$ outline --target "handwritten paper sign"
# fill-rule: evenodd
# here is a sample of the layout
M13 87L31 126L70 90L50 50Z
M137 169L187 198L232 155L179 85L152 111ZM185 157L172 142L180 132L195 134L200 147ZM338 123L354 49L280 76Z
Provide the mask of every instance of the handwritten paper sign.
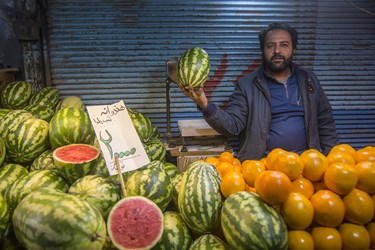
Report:
M125 105L123 101L111 105L87 106L87 110L92 123L102 151L110 175L114 175L118 174L115 160L117 156L122 173L140 168L141 167L150 163L149 159L140 139L134 127Z

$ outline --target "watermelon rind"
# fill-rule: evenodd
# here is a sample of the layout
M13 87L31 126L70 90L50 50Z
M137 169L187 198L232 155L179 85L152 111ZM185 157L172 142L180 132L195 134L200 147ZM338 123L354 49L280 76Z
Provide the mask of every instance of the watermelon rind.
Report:
M7 151L7 155L11 158L14 163L25 164L29 164L38 156L42 153L49 148L49 123L41 119L35 118L30 118L23 121L16 125L12 133L8 132L4 140L6 145Z
M59 101L56 107L56 112L64 108L75 108L83 111L85 110L85 106L81 98L77 96L68 96Z
M163 235L164 221L163 213L160 209L154 202L147 198L142 196L130 196L123 198L114 205L109 214L107 221L107 231L112 242L119 250L145 250L150 249L157 244Z
M73 195L65 193L61 191L48 188L40 188L30 193L19 203L12 216L12 223L14 228L14 232L17 238L26 249L37 249L54 250L58 249L81 250L85 249L96 250L102 249L105 243L107 234L105 222L98 210L89 203Z
M73 108L63 108L55 113L49 123L49 137L52 149L71 144L78 143L88 144L93 145L95 140L95 133L90 118L86 112L79 109Z
M46 86L41 88L38 92L34 93L31 97L28 104L32 106L47 107L53 111L54 113L57 103L58 105L59 100L59 96L60 94L58 89L54 87L50 86Z
M153 131L153 126L151 121L146 115L141 112L137 110L131 109L127 109L133 125L138 135L142 142L146 142L152 137Z
M210 70L210 59L208 54L203 48L197 47L193 47L195 48L190 48L185 51L178 61L177 68L177 76L178 80L184 87L188 87L190 83L194 89L205 83L208 77Z
M24 121L31 118L34 118L32 114L25 110L19 109L17 110L13 110L8 113L1 119L0 124L0 136L4 139L7 135L9 133L14 133L14 131L15 127Z
M0 192L0 244L2 241L2 239L8 225L10 219L10 215L9 211L8 206L2 194Z
M68 193L75 195L87 201L99 210L105 220L106 220L111 209L121 197L120 192L120 187L112 182L111 183L108 179L98 175L86 175L74 182L69 188Z
M221 179L219 173L213 165L202 161L196 161L189 165L183 174L178 194L178 208L185 222L196 235L201 235L214 232L219 225L220 221L220 214L224 198L221 193L220 189Z
M0 167L1 167L4 161L6 154L6 146L4 141L0 136Z
M37 170L46 169L53 169L57 171L57 168L55 164L54 165L53 155L53 151L52 149L48 149L42 153L37 157L36 157L32 163L29 168L29 171L32 172Z
M152 161L147 165L131 173L129 177L125 180L125 186L127 195L132 196L143 196L151 200L158 205L161 210L165 211L172 198L172 185L170 177L166 173L163 168L163 163L159 161Z
M209 249L222 250L231 250L231 249L228 244L227 244L221 239L217 236L213 234L205 234L195 239L191 245L189 249L190 250L205 250Z
M88 174L97 163L98 158L101 152L95 147L91 145L87 144L79 143L81 144L71 144L64 146L62 146L54 150L52 156L56 167L61 176L66 180L69 185L70 185L77 180L82 177ZM83 156L83 158L77 158L77 160L69 161L60 157L60 152L71 148L75 150L74 154L78 157ZM96 153L90 158L85 154L89 150Z
M9 186L4 193L4 197L7 203L12 214L14 210L23 199L26 196L31 192L36 189L44 187L64 191L62 192L67 192L69 187L61 176L52 170L38 170L33 172L23 175Z
M163 234L161 238L157 244L151 250L188 250L193 241L193 238L190 230L183 220L181 216L178 212L170 211L166 211L163 213L164 217L164 225Z
M164 144L160 139L156 138L150 138L147 142L143 143L143 145L147 155L148 155L150 161L158 160L159 161L165 161L166 153L167 152L166 148Z
M19 164L13 163L8 163L3 165L0 169L0 193L4 195L5 190L14 182L22 176L27 174L29 173L26 167L23 166Z
M4 108L15 109L21 109L25 107L29 102L34 92L32 83L24 81L13 81L15 82L8 83L5 87L0 94L0 100L1 106Z
M266 203L255 193L246 191L242 191L230 195L225 201L222 208L221 217L221 225L224 236L229 245L234 249L243 250L252 250L267 249L282 250L287 249L288 230L286 225L280 214L271 206Z

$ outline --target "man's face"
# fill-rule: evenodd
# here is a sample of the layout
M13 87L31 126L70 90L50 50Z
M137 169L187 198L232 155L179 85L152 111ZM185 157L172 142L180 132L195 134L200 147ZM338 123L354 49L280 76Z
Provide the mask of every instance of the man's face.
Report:
M273 30L268 33L265 40L265 44L264 49L262 52L263 61L265 62L266 66L271 72L278 73L282 72L287 69L292 61L294 52L291 37L288 31L282 30Z

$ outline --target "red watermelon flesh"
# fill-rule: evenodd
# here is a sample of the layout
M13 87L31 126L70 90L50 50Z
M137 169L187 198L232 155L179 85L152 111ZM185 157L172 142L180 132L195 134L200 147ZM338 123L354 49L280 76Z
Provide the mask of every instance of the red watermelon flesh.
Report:
M130 196L122 199L113 207L108 217L107 225L110 238L115 246L120 249L151 249L158 242L162 235L163 231L163 214L159 207L153 201L141 196Z
M92 146L83 144L71 144L71 145L64 147L59 148L59 149L54 152L56 157L60 160L65 162L69 162L80 163L90 161L98 156L98 149Z

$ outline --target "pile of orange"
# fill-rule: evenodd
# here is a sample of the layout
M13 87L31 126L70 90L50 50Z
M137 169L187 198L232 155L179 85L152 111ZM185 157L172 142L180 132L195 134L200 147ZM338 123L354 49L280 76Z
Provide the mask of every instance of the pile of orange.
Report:
M245 190L255 192L267 203L280 212L289 230L288 241L289 249L375 249L375 147L369 146L356 150L348 144L341 144L332 148L327 156L314 149L307 150L299 155L293 152L289 152L279 148L271 151L265 158L258 160L249 159L241 162L229 152L224 152L217 157L210 157L205 160L215 166L222 178L221 189L222 194L227 197L233 193Z

